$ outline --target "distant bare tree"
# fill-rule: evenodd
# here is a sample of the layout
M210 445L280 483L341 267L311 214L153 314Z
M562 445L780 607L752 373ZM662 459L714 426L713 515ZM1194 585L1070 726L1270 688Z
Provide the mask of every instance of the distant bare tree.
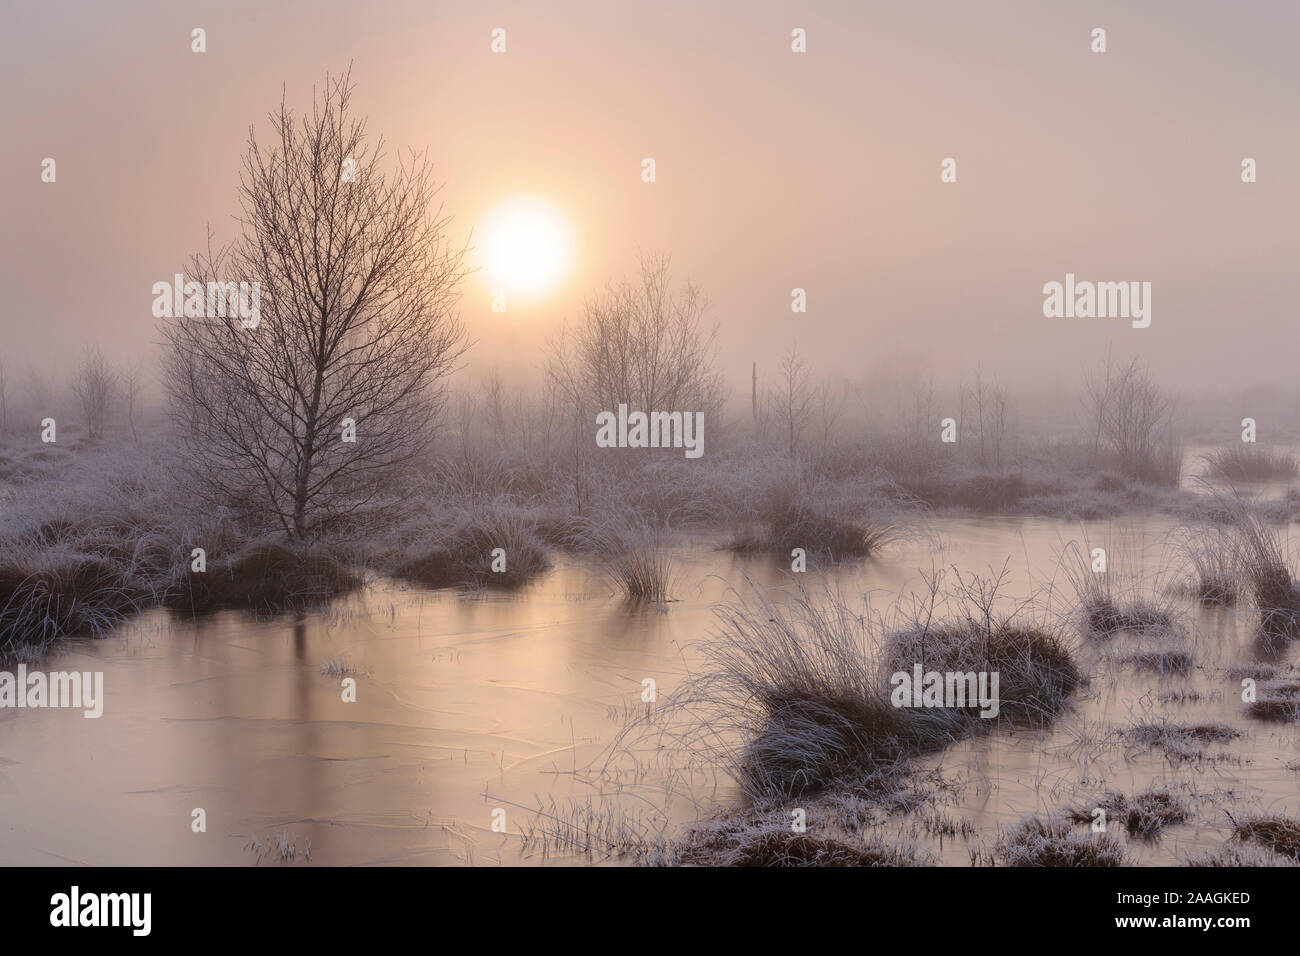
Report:
M144 382L144 375L142 366L137 361L128 361L120 373L123 399L129 427L134 441L138 442L137 423L139 401Z
M7 377L4 364L0 361L0 433L7 432Z
M554 381L548 377L542 384L540 419L536 437L541 448L549 451L552 447L554 433L563 426L565 411L565 402L563 394Z
M1000 471L1003 466L1003 451L1008 429L1009 407L1008 393L1004 386L999 383L992 386L989 393L987 416L991 462L993 469Z
M688 281L680 292L672 292L669 259L660 255L641 259L639 279L611 285L602 296L586 304L585 318L568 337L567 331L551 344L548 369L551 378L582 411L613 410L622 402L632 410L704 412L707 418L720 412L725 396L722 378L715 365L714 342L717 326L703 324L708 304L698 287Z
M194 256L188 278L198 282L243 280L260 282L260 324L247 329L239 319L175 320L163 328L169 348L164 373L172 409L204 487L214 497L256 502L294 540L317 538L335 519L359 512L383 493L385 480L426 452L445 396L445 378L464 349L464 332L455 311L465 249L449 245L427 157L411 153L391 175L382 172L383 142L368 146L365 121L349 115L352 84L347 76L327 79L309 114L297 119L284 102L270 116L274 142L264 148L251 132L239 188L242 234L228 250ZM355 442L342 439L349 418L355 426Z
M1099 369L1085 376L1084 408L1094 439L1094 453L1109 452L1128 475L1137 479L1167 482L1176 480L1181 451L1173 434L1174 399L1156 386L1149 377L1145 363L1136 357L1125 366L1108 356Z
M974 383L969 394L969 399L974 407L974 430L978 438L979 460L980 467L991 467L1001 470L1003 446L1007 429L1008 399L1006 389L997 382L986 380L981 367L977 367L974 376Z
M457 392L452 398L451 405L455 431L460 443L461 458L468 463L474 456L474 425L476 417L476 403L472 394L466 390Z
M32 410L35 414L42 417L50 413L50 389L46 379L42 372L29 364L26 371L25 391Z
M812 370L798 355L797 346L792 345L784 355L779 366L777 385L768 391L767 398L772 417L781 429L790 457L794 458L804 431L812 419L817 406L817 396L811 382Z
M489 419L494 430L501 439L506 438L508 429L508 416L505 406L506 401L505 384L498 368L493 368L485 376L480 385L484 397Z
M900 394L900 406L897 419L903 430L904 437L910 442L920 447L929 447L938 425L938 419L935 413L935 388L932 376L926 382L924 387L918 382L911 384L911 409L909 421L906 411L901 407L902 398Z
M836 435L836 430L850 395L845 387L836 387L827 381L817 385L814 391L818 424L820 454L825 454L830 451Z
M79 365L72 383L72 389L77 398L92 441L97 441L103 437L107 421L117 397L118 379L117 374L110 366L98 346L88 349Z

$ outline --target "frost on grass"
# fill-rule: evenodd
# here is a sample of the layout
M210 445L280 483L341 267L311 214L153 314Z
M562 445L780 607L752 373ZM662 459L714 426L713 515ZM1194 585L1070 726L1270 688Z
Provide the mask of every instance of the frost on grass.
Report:
M945 589L942 574L932 574L924 593L878 617L831 591L769 590L752 583L744 599L715 608L720 629L700 647L703 663L654 714L629 724L614 749L631 750L647 740L654 753L675 755L687 767L724 768L745 793L746 805L726 810L663 848L665 861L753 865L906 865L918 855L904 844L864 841L867 828L879 825L879 816L912 812L927 801L914 787L919 772L912 758L990 729L1044 725L1058 715L1085 680L1062 633L1031 618L1028 602L1008 607L998 595L1001 577L962 579ZM912 672L915 664L927 671L1000 672L999 713L989 720L977 704L934 707L895 706L892 675ZM809 831L797 835L790 829L789 800L797 797L809 816Z
M775 807L767 810L719 815L688 828L682 838L672 844L664 862L688 865L761 867L905 867L937 865L937 860L906 839L889 840L879 834L853 833L814 812L810 812L806 830L797 833L792 827L790 814L784 808Z
M347 660L342 655L328 659L319 665L319 671L321 675L336 678L355 676L360 672L357 665Z
M311 862L311 841L307 840L300 851L297 843L298 837L286 830L280 830L261 838L253 834L245 845L244 850L252 853L256 857L255 865L266 858L285 865L295 862L301 853L304 862Z
M1133 749L1153 749L1162 751L1172 763L1211 761L1228 759L1227 755L1206 749L1208 744L1225 744L1242 737L1241 732L1225 724L1214 723L1194 724L1178 724L1170 722L1141 723L1119 733L1127 746Z
M1202 605L1214 607L1229 607L1237 604L1241 594L1241 577L1234 557L1231 532L1221 527L1201 525L1181 528L1177 534L1179 548L1190 569L1189 578L1185 582L1181 590Z
M1186 821L1191 813L1183 800L1165 788L1151 788L1132 796L1112 791L1101 798L1096 805L1105 810L1109 819L1123 824L1129 834L1144 839L1155 839L1168 826ZM1076 822L1092 822L1091 807L1071 812L1070 816Z
M620 594L630 602L662 605L671 600L674 577L674 565L671 557L667 530L635 521L626 524L607 521L602 523L590 522L585 526L580 538L582 549L600 558L603 574Z
M1257 699L1246 704L1245 712L1248 717L1258 720L1281 723L1289 723L1300 722L1300 680L1290 679L1272 679L1256 678L1258 682L1256 689ZM1274 674L1278 673L1278 669L1274 668L1269 671Z
M1257 844L1273 852L1300 862L1300 820L1281 816L1257 816L1238 821L1234 820L1234 834L1239 840Z
M900 842L889 843L878 837L858 843L774 829L743 833L726 840L713 838L694 842L684 858L686 862L703 862L717 865L751 867L898 867L927 865L927 859L913 845Z
M1230 525L1228 559L1235 568L1260 616L1260 635L1270 642L1284 642L1300 637L1300 586L1292 576L1290 555L1282 537L1278 531L1265 525L1252 505L1237 495L1216 494L1216 501L1227 514Z
M361 578L324 550L276 542L253 545L230 558L210 560L204 573L195 573L186 568L178 577L176 585L167 595L166 605L179 612L198 614L229 608L269 612L320 605L337 596L358 588L362 582Z
M1021 608L1005 615L996 610L998 580L961 580L946 593L937 574L913 605L896 605L887 618L876 617L832 592L768 591L752 583L745 600L718 606L719 632L700 646L704 665L667 700L663 718L628 729L630 734L656 734L655 749L679 750L710 766L724 766L752 800L775 799L829 791L879 793L890 790L885 780L900 780L911 758L1005 723L1044 724L1060 712L1083 677L1065 640L1057 633L1026 618ZM915 664L927 671L999 672L1000 712L995 719L983 718L978 705L919 708L893 705L891 675L912 672Z
M1136 600L1119 605L1107 598L1085 606L1086 622L1091 633L1108 637L1125 630L1143 634L1159 633L1173 627L1174 622L1171 613L1166 609L1144 600Z
M1084 634L1096 639L1111 639L1123 633L1145 637L1174 637L1180 632L1172 605L1153 596L1147 588L1140 587L1142 582L1134 580L1130 589L1122 589L1118 582L1129 578L1113 565L1102 574L1094 570L1091 544L1071 541L1062 555L1060 568L1073 591ZM1122 555L1110 554L1112 564Z
M705 663L699 676L686 681L668 704L672 712L694 728L678 742L694 753L708 753L731 772L751 798L794 796L836 788L852 790L861 780L900 769L911 756L937 749L1003 722L1040 724L1054 718L1083 679L1067 644L1056 633L1033 622L995 612L998 580L961 580L949 594L937 574L929 580L928 593L908 607L897 606L889 619L874 617L834 593L769 592L751 583L748 600L720 606L716 612L721 628L716 637L701 645ZM891 674L910 673L918 663L925 671L1000 672L1000 711L997 719L983 719L977 706L916 708L895 706L891 699Z
M1022 819L1019 824L1004 833L995 846L993 859L1002 865L1012 867L1120 867L1128 864L1123 845L1108 833L1097 833L1072 827L1065 821L1030 816Z
M521 851L525 858L536 856L543 860L559 855L577 855L593 861L627 857L638 863L644 863L657 851L661 857L664 842L661 836L663 817L657 810L641 806L625 807L614 800L603 797L557 801L551 796L544 803L539 796L537 808L524 808L530 815L521 829L522 838Z
M1300 471L1300 464L1295 455L1283 450L1273 450L1260 445L1241 442L1236 442L1202 456L1209 475L1234 481L1263 481L1271 479L1295 477Z
M535 520L509 501L495 501L480 505L456 519L450 528L431 527L419 522L400 531L396 545L380 560L395 577L432 588L469 587L509 590L522 587L550 568L551 564L545 545L537 532ZM505 552L505 570L493 571L493 555L497 548Z
M1170 648L1157 648L1149 650L1140 651L1122 656L1118 661L1141 671L1158 674L1164 676L1189 674L1193 668L1194 660L1191 654L1185 650Z
M1240 845L1226 844L1211 850L1189 855L1184 858L1184 865L1188 867L1284 867L1298 865L1290 860L1268 850L1249 845Z
M840 561L871 556L876 553L897 535L897 529L890 523L863 518L841 517L810 506L789 504L774 513L763 517L761 528L735 535L729 546L730 550L742 553L769 553L788 556L794 548L803 548L808 554L831 561Z

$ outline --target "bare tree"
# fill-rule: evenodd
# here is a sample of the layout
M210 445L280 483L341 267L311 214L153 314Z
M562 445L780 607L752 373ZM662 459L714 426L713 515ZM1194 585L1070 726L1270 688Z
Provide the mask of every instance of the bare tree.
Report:
M792 345L784 355L779 366L778 385L768 391L768 403L774 419L780 426L791 458L795 457L802 434L813 417L817 404L817 397L811 383L812 369L797 355L797 346Z
M4 364L0 361L0 433L7 432L7 377Z
M508 425L508 415L506 409L506 395L505 384L498 368L494 367L485 376L480 385L491 425L502 441L507 437Z
M122 393L129 427L134 441L138 442L137 423L140 396L143 390L144 374L142 366L137 361L128 361L120 373Z
M825 455L831 451L833 442L836 436L836 431L848 400L848 390L843 385L836 387L827 381L817 385L814 391L818 424L820 454Z
M50 388L46 378L40 370L29 364L26 371L26 389L27 399L33 412L42 417L50 413Z
M1003 464L1003 451L1008 429L1008 407L1009 403L1007 389L998 382L992 386L989 393L988 410L987 415L991 460L991 464L995 470L1001 471Z
M725 396L722 378L715 365L714 342L717 326L704 326L704 315L709 305L698 288L688 281L678 294L672 291L668 258L652 255L641 259L639 281L611 284L604 295L586 304L584 319L569 338L565 332L551 345L547 372L583 414L590 410L612 410L624 402L633 410L704 412L708 417L720 412Z
M211 495L255 502L294 539L316 538L336 519L364 509L383 492L384 480L425 452L445 396L445 378L464 349L464 332L455 311L464 250L449 245L428 158L412 153L389 175L381 170L384 142L368 145L365 121L349 115L352 84L348 75L327 79L308 116L296 117L284 102L270 116L274 142L263 148L251 131L239 189L242 233L229 249L194 256L188 278L202 283L237 280L260 282L259 322L254 328L233 317L175 320L163 328L169 348L164 373L173 412L205 488Z
M95 441L103 437L107 421L116 398L118 385L117 374L110 366L98 346L88 349L79 365L72 384L73 391L77 398L88 429L90 440Z
M969 398L974 408L974 423L978 441L979 464L982 468L991 466L999 471L1002 464L1002 454L1007 425L1007 413L1008 399L1006 390L999 382L986 380L981 367L977 367L974 376L974 383L969 393Z
M1145 363L1137 357L1123 366L1108 356L1099 369L1085 377L1084 407L1094 438L1094 452L1109 452L1122 469L1132 478L1165 482L1176 481L1181 457L1181 447L1173 433L1174 399L1156 386L1149 377Z
M901 405L902 397L900 393L900 408L897 419L904 430L904 436L918 447L930 447L931 438L938 423L935 413L935 388L932 376L926 382L924 388L919 382L911 384L911 412L910 423Z

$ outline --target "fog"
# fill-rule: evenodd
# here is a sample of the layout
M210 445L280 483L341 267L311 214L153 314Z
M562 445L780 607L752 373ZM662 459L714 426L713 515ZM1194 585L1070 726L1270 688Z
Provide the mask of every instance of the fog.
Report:
M1051 388L1106 352L1147 358L1157 381L1195 392L1293 382L1291 308L1300 292L1297 164L1300 160L1300 70L1291 44L1300 15L1294 4L1093 4L1084 12L1041 3L745 5L743 10L674 2L614 10L603 4L392 3L176 4L155 2L119 9L91 3L12 4L0 71L13 94L2 103L4 352L7 367L68 368L84 343L101 342L112 358L153 360L158 335L149 291L204 246L209 223L219 243L234 239L237 178L250 124L262 134L281 94L302 110L327 71L353 70L357 110L390 148L429 150L454 238L466 242L497 202L518 194L540 195L566 213L575 234L576 267L554 294L495 313L483 274L465 281L460 311L473 341L462 368L472 376L499 367L510 380L536 381L544 343L608 282L633 273L639 252L670 253L676 273L693 276L711 302L722 372L743 405L752 363L769 372L793 341L825 380L856 379L888 366L948 380L979 365L1024 389ZM1070 272L1085 280L1152 282L1152 325L1137 330L1121 319L1044 318L1042 286ZM492 28L507 29L508 53L490 53ZM41 183L41 158L57 159L57 183ZM190 52L193 27L207 30L207 53ZM807 30L807 53L791 53L792 28ZM1258 161L1258 182L1241 182L1242 158ZM1107 30L1107 52L1090 51L1090 30ZM940 161L957 160L957 182L940 182ZM792 289L806 289L807 313L791 313ZM641 182L642 158L656 159L657 181Z
M1294 376L1299 136L1295 4L938 4L256 3L17 6L1 44L5 315L0 343L0 769L0 865L599 864L743 866L1289 866L1300 862L1300 389ZM980 878L997 900L976 910L1021 931L1024 911L1105 918L1103 900L1042 880L1052 907Z

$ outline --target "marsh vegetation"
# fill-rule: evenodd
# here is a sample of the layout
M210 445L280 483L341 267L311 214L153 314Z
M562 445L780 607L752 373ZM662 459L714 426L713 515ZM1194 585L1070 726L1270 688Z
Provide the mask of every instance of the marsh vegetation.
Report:
M1297 861L1300 593L1291 535L1300 512L1294 432L1255 442L1158 382L1140 357L1079 369L1051 402L976 368L941 384L903 362L837 381L792 347L770 367L752 364L747 397L730 394L717 357L717 324L702 286L659 253L591 297L518 381L475 355L456 309L465 269L422 156L390 164L353 116L349 78L328 80L309 112L273 111L269 141L249 136L240 183L238 234L192 258L183 277L207 287L232 271L266 282L255 328L229 316L166 316L160 368L113 361L94 345L63 368L0 376L0 656L4 665L86 658L113 672L97 760L45 712L0 715L6 770L28 785L0 792L0 813L37 823L39 849L7 851L30 863L70 833L110 862L277 860L281 862L620 862L762 866L997 866L1290 865ZM243 845L157 849L149 829L175 790L219 794L254 837ZM596 440L598 419L626 406L659 422L702 421L690 449ZM51 782L72 779L139 840L97 846ZM1255 392L1252 399L1285 423L1289 395ZM359 179L339 181L345 161L359 165ZM362 690L340 704L340 681ZM490 830L497 809L513 824Z

